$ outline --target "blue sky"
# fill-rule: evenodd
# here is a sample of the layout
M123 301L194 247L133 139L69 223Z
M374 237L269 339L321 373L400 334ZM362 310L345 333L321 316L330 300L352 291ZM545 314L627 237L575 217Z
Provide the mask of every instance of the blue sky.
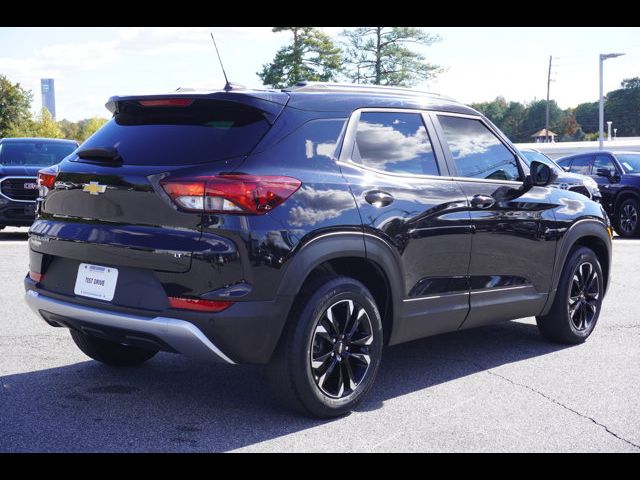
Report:
M169 92L180 86L221 88L224 83L208 32L214 32L229 78L250 87L261 87L256 73L290 37L285 33L272 34L270 27L221 27L23 28L0 28L0 73L34 91L34 108L41 105L39 78L55 77L58 118L77 120L95 115L109 117L104 105L109 96L116 94ZM441 35L442 41L422 50L430 62L444 66L448 69L435 80L424 83L419 88L449 95L465 103L490 100L501 94L510 100L526 101L545 98L548 57L554 55L551 96L563 108L598 99L598 54L621 51L627 55L605 62L605 92L617 88L624 77L640 76L640 28L575 27L571 28L497 27L423 27L426 31ZM340 26L322 29L333 37L342 31Z

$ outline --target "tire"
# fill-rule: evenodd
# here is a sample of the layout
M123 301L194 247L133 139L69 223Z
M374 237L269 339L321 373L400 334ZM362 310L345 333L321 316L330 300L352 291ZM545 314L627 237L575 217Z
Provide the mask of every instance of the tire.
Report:
M555 298L551 308L547 315L536 317L538 327L542 335L550 341L566 344L576 344L584 342L590 335L595 327L600 314L603 297L604 279L601 267L597 257L591 249L586 247L578 247L571 251L563 268Z
M614 226L617 234L624 238L632 238L640 235L640 204L635 198L627 198L620 204L616 212Z
M311 282L298 294L274 356L266 369L273 391L289 408L316 418L333 418L348 413L360 403L373 385L380 364L383 340L382 322L373 296L363 284L352 278L341 276L324 276Z
M76 330L70 330L71 336L75 343L81 351L91 358L102 363L112 366L121 367L136 366L152 358L158 351L124 345L90 336Z

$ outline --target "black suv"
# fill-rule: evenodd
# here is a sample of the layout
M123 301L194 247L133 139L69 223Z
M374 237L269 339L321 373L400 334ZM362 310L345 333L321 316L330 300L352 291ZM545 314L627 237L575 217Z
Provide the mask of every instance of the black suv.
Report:
M44 138L2 138L0 142L0 230L7 226L30 226L34 220L36 201L38 195L37 174L40 169L56 164L79 147L76 141Z
M77 346L90 357L108 364L122 366L140 364L161 350L230 363L266 364L273 386L286 403L312 416L329 417L349 412L371 389L381 360L382 348L427 336L535 315L542 334L555 342L582 343L595 327L608 283L612 244L607 216L600 205L575 192L546 187L556 179L549 167L532 161L530 175L524 176L523 164L512 144L480 113L445 97L401 89L328 84L303 84L285 91L180 91L169 95L114 97L107 104L114 117L53 172L42 172L39 216L30 231L30 270L25 282L27 303L50 325L68 327Z
M563 157L557 160L558 164L569 172L592 176L598 184L602 197L601 201L612 222L615 231L622 237L636 237L640 235L640 152L626 152L592 151Z

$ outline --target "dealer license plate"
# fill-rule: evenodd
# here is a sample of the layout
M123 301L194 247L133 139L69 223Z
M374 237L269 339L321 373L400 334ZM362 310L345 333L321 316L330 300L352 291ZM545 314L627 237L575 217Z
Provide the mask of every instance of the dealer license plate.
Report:
M114 268L82 263L79 266L74 292L77 295L108 301L113 299L118 277L118 270Z

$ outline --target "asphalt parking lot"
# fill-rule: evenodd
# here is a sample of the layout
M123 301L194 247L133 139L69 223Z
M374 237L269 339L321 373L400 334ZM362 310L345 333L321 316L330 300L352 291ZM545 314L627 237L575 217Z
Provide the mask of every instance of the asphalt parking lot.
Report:
M103 366L87 358L74 345L66 330L50 328L24 305L22 280L28 265L25 229L6 229L0 233L0 452L153 451L330 451L334 452L405 451L640 451L640 315L636 310L640 269L640 240L614 240L613 280L597 328L586 344L569 347L547 343L539 335L533 318L422 340L386 349L377 382L366 401L352 415L332 421L316 421L287 413L270 397L261 367L200 364L181 356L161 353L142 367L120 370Z

